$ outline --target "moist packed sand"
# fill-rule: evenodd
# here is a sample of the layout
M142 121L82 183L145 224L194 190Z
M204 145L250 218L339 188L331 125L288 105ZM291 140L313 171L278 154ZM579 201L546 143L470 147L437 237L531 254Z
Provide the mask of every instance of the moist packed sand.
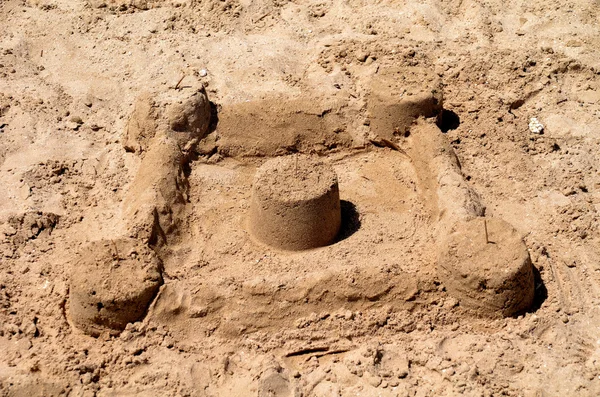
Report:
M0 4L0 396L466 396L600 396L600 310L600 177L598 157L600 122L600 8L595 1L353 0L244 1L236 0L4 0ZM286 250L258 241L248 224L254 198L255 176L264 163L290 156L311 156L334 170L339 190L340 226L335 238L312 249ZM310 198L321 190L320 177L287 193ZM493 240L499 226L502 244L482 244L482 217L489 221L488 239ZM439 260L451 240L460 249ZM307 218L299 215L285 227L294 228ZM307 182L322 171L307 169Z
M530 256L522 239L514 228L503 220L480 218L475 218L468 222L458 224L441 247L438 262L438 269L440 278L450 293L461 301L462 306L473 308L483 314L490 316L512 316L530 308L534 298L535 283Z
M250 231L258 240L272 246L290 250L300 250L320 247L332 243L337 236L341 226L341 211L337 176L330 166L307 156L296 156L292 155L269 160L258 169L254 179L249 221Z

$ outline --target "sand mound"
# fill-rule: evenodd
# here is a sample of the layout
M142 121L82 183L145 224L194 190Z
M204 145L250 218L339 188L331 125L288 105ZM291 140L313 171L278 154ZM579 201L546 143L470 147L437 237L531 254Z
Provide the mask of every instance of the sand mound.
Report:
M104 240L91 243L83 249L78 258L73 264L73 272L70 283L69 317L73 324L89 335L97 336L104 332L117 335L129 323L141 320L145 315L148 307L162 283L161 262L152 250L132 239L120 239L111 241Z
M367 108L370 121L371 131L381 138L390 139L395 135L403 135L409 130L412 123L420 117L435 117L442 111L443 100L441 80L433 73L423 68L413 67L398 68L392 67L381 71L371 80L367 100Z
M461 304L487 316L510 316L528 309L532 304L534 296L534 280L532 263L525 244L514 228L504 221L492 218L476 218L467 222L459 223L440 248L438 267L439 277L450 293L460 300Z
M341 211L337 178L335 172L328 166L308 156L287 156L267 161L257 172L255 177L250 215L250 231L259 240L275 247L291 250L299 250L318 247L331 243L339 231L341 223Z
M405 139L406 149L414 165L420 184L421 197L432 219L437 223L438 235L444 236L457 221L465 221L483 215L485 207L481 202L479 195L466 180L462 172L460 163L453 148L447 138L432 120L418 119L411 129L409 138Z
M164 135L174 139L183 148L192 141L200 139L207 133L210 121L210 104L203 87L163 91L155 94L145 92L138 97L124 131L123 146L127 151L140 153L150 149L152 137Z

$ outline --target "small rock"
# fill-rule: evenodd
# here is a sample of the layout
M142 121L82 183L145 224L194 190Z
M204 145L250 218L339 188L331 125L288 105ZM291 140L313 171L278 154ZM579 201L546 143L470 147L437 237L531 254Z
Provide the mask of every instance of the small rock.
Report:
M429 358L425 365L425 367L431 370L436 370L440 367L442 363L442 359L440 357L436 356L433 356Z
M201 69L199 72L200 77L204 77L207 76L208 73L206 69Z
M469 369L471 370L468 371L468 375L467 375L470 380L473 380L477 378L479 374L479 371L477 367L475 366Z
M83 385L87 385L91 383L92 381L92 374L88 372L88 373L83 374L81 378L81 381Z
M456 373L460 375L467 373L471 368L467 363L463 362L456 368Z
M459 305L459 301L455 298L454 297L450 297L445 300L443 306L445 307L443 308L449 309L453 308Z
M66 123L66 127L69 129L77 131L79 128L80 126L81 125L75 122L70 121Z
M71 116L69 120L72 122L80 125L83 124L83 120L78 116Z
M350 320L354 319L354 313L352 311L348 310L344 312L344 319L346 320Z
M454 368L450 367L450 368L443 370L442 369L442 373L446 376L444 377L450 377L454 375L455 373L455 372Z
M364 375L367 381L371 386L376 388L382 383L382 379L379 377L370 373L371 372L365 372Z
M39 332L35 323L32 322L28 325L27 325L24 331L25 334L29 337L36 337L37 334L39 334Z
M356 59L360 62L365 62L367 59L369 55L368 53L364 52L359 52L358 54L357 52Z
M530 120L529 125L529 129L532 133L537 134L542 134L544 130L544 126L543 125L537 118L533 117Z

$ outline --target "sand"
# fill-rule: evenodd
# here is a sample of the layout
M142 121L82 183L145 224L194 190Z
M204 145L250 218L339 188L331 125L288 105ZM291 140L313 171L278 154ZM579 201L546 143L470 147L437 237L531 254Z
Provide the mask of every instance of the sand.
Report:
M341 207L337 177L333 169L328 165L308 156L289 155L277 157L266 162L257 170L253 183L252 199L248 217L248 230L257 240L275 248L287 250L302 250L321 247L330 244L336 240L341 227Z
M600 304L598 133L600 129L600 4L588 1L316 1L7 0L0 3L0 326L0 396L595 396L600 395ZM315 232L301 232L303 240L326 235L321 243L291 249L259 239L251 229L255 183L269 163L305 156L328 168L301 168L308 178L276 186L277 176L267 175L266 201L288 194L290 203L309 202L334 185L320 182L323 174L335 176L340 210L319 205L293 219L327 219ZM281 230L293 230L298 224L282 222ZM72 301L87 309L72 313Z

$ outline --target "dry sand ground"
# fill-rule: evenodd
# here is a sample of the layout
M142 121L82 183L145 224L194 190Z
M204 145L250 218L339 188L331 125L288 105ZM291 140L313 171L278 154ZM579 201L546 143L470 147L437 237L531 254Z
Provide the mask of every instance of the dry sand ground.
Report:
M382 1L184 0L180 2L132 0L2 0L0 10L0 394L10 396L58 395L229 396L596 396L600 393L600 256L598 151L600 144L600 8L598 0L475 1L471 0ZM247 221L254 172L268 157L308 152L332 166L338 175L343 218L340 240L326 248L292 253L269 248L249 237ZM509 222L523 238L536 272L534 305L524 314L506 318L473 312L448 292L436 269L436 254L454 222L483 214ZM70 321L70 281L89 242L130 237L153 247L162 261L163 284L146 317L115 336L88 337ZM198 143L141 136L171 112L165 102L205 85L213 112L209 134ZM426 99L394 129L390 129L387 105L406 97ZM416 121L413 116L431 116L439 111L443 94L442 134L430 119ZM545 126L543 134L532 134L527 125L534 116ZM143 93L153 92L154 109Z

